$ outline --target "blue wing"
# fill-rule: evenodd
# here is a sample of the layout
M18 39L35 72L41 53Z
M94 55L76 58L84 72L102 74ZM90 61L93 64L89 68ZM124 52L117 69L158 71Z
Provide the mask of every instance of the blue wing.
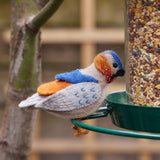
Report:
M98 83L98 80L91 76L87 75L81 73L79 69L76 70L71 72L68 72L56 75L55 78L55 79L60 80L62 80L75 84L83 82L91 82Z

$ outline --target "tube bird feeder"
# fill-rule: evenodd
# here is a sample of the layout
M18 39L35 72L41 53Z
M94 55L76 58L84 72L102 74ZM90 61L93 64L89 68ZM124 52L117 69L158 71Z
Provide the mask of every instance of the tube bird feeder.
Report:
M126 0L126 39L125 39L127 58L127 78L128 76L127 85L127 90L130 96L130 102L137 105L148 106L160 106L160 0Z

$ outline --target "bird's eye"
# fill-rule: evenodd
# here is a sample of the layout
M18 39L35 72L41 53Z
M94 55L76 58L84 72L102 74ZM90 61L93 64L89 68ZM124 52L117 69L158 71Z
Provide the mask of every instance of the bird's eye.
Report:
M113 63L113 67L116 68L118 67L118 64L117 63Z

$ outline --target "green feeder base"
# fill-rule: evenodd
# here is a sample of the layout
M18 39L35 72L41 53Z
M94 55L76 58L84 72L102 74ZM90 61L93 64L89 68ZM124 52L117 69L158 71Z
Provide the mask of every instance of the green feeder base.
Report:
M75 120L72 120L73 124L82 128L83 128L97 132L108 134L123 136L140 138L159 139L160 139L160 128L160 107L136 106L138 105L129 104L129 97L126 91L122 91L118 92L115 92L108 95L106 99L107 105L107 107L103 107L98 110L97 113L94 114L84 118L81 119L83 120L104 117L108 116L108 112L110 114L113 124L114 124L119 127L131 130L133 130L132 132L128 131L115 130L104 128L93 126L88 125ZM152 132L150 133L141 133L143 132ZM134 132L136 131L142 131L140 132Z

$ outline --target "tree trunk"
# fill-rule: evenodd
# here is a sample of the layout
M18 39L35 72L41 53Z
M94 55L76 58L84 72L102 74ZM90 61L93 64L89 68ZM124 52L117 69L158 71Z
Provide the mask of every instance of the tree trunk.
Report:
M37 115L37 110L33 110L32 108L27 109L21 109L17 107L20 101L24 99L28 96L34 93L36 89L40 82L41 64L41 56L39 52L40 44L40 34L39 30L41 26L45 23L58 8L62 2L62 0L50 0L47 5L39 11L38 7L40 0L15 0L11 0L12 13L11 22L11 31L10 54L9 84L8 89L6 106L5 113L0 132L0 160L26 160L30 152L34 131ZM47 2L47 0L41 0L43 2ZM34 23L31 23L33 19Z
M30 151L35 125L37 114L36 110L27 109L23 110L18 107L18 103L23 99L34 92L38 85L40 81L40 74L41 66L39 50L39 33L34 33L26 26L26 22L30 15L34 14L38 11L36 3L32 0L28 1L29 0L19 0L21 1L12 0L12 13L11 32L10 55L9 85L8 89L6 107L3 125L1 129L0 146L0 160L23 160L27 159L27 157Z

